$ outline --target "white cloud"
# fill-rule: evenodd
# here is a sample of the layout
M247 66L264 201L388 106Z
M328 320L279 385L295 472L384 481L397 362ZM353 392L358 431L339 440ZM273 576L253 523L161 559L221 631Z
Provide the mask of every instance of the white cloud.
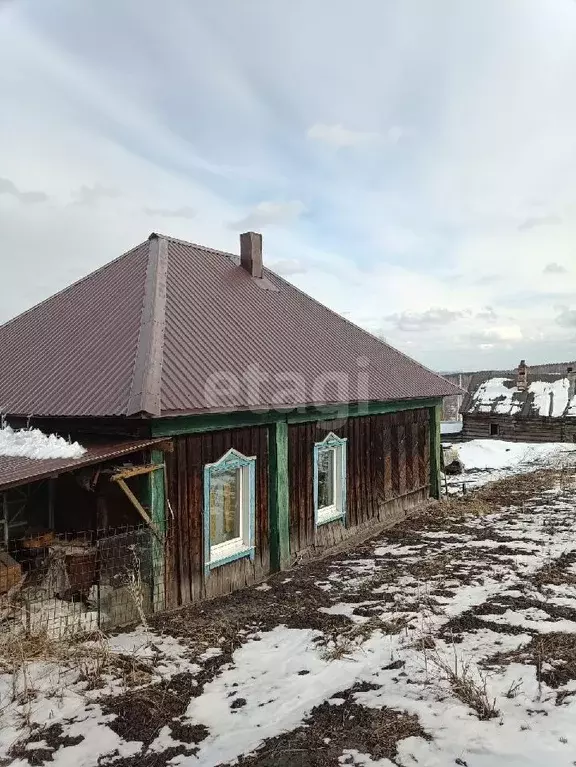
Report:
M376 132L365 132L347 129L340 124L328 125L319 123L310 127L307 132L308 139L316 140L337 148L357 146L378 139L380 135Z
M195 218L196 212L194 209L188 206L180 206L182 207L168 208L160 208L146 207L143 209L146 214L152 217L163 218L179 218L190 219Z
M389 322L392 322L400 331L425 331L450 324L465 316L466 312L460 311L456 311L445 308L434 307L422 312L410 312L408 311L391 315L386 318Z
M377 131L362 131L350 129L345 127L341 124L330 124L316 123L309 128L306 135L310 139L325 143L335 148L343 148L352 147L377 142L383 142L391 144L397 144L404 135L408 132L400 126L396 125L391 126L383 132Z
M304 212L305 206L301 201L295 200L296 201L280 202L264 201L257 205L243 217L230 223L229 228L236 230L256 230L268 226L282 226L293 222Z

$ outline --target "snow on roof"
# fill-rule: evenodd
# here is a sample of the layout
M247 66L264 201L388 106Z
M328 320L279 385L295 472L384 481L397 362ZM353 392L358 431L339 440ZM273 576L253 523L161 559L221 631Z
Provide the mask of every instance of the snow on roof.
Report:
M570 397L570 380L566 377L546 381L542 380L531 381L526 391L520 390L510 378L494 377L482 382L472 396L468 411L480 413L492 413L506 415L533 415L549 417L560 417L565 416L576 417L576 395L574 391Z
M80 458L86 453L86 449L77 442L69 442L63 438L54 434L46 434L38 429L27 429L15 430L5 424L0 430L0 456L36 459L59 459Z

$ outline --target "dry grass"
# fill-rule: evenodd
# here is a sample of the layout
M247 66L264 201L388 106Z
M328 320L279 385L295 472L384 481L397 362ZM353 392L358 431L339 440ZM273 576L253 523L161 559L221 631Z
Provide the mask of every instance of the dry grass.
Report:
M404 615L400 615L397 617L386 621L374 616L364 622L353 624L348 628L321 640L326 643L321 655L324 660L337 660L352 654L378 630L385 634L396 634L407 628L411 619Z
M488 720L499 716L499 711L496 707L496 700L489 695L487 685L487 677L480 672L472 663L459 660L455 651L452 663L442 658L437 652L433 652L428 655L428 660L440 671L444 678L448 681L455 696L471 708L475 710L480 720Z

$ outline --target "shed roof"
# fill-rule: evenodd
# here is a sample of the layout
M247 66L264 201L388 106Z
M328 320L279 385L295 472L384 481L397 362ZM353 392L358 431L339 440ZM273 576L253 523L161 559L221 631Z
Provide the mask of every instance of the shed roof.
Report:
M149 415L158 416L367 401L384 401L446 396L460 391L457 387L332 311L266 268L263 281L255 278L239 265L239 256L154 234L146 241L95 272L0 327L0 411L14 415L85 417Z
M46 478L79 468L133 453L163 441L159 438L152 439L129 440L87 445L85 454L79 458L35 459L23 457L0 456L0 491Z

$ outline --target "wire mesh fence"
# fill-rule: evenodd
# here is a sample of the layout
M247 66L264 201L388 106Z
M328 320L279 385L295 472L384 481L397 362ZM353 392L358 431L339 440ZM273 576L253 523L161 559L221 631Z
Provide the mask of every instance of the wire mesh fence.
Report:
M161 545L146 526L68 534L44 533L12 542L8 548L0 549L0 633L11 632L33 635L46 634L49 638L56 639L97 629L103 630L145 621L146 617L162 607L164 600L164 577Z

